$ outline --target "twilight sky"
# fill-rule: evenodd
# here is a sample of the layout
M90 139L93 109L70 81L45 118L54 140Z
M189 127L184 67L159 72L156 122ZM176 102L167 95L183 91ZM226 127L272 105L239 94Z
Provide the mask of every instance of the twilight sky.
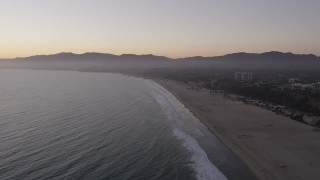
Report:
M182 57L199 55L204 56L212 56L238 52L261 52L274 50L288 52L320 55L320 0L314 0L179 0L0 0L0 57L5 58L27 56L38 54L51 54L61 52L72 52L76 53L97 52L120 54L126 53L163 55L171 57Z

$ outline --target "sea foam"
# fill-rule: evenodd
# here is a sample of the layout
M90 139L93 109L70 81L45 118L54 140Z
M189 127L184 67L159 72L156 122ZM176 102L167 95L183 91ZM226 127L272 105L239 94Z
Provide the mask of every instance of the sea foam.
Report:
M192 154L191 159L192 163L191 166L194 170L198 180L225 180L227 179L223 173L210 161L206 153L200 146L196 138L202 136L204 136L200 129L201 123L198 119L191 114L171 93L166 90L161 86L151 81L147 81L154 91L153 97L154 97L156 101L163 109L168 118L171 122L173 127L172 126L173 135L178 139L182 141L185 148Z

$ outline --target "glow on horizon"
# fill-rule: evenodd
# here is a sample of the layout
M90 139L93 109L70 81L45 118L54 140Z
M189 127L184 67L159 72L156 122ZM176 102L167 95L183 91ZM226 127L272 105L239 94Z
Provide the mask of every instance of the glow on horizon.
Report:
M203 0L199 1L193 0L121 0L117 1L105 0L70 0L66 1L60 0L30 0L26 1L16 0L0 0L0 58L22 57L41 54L53 54L61 52L71 52L75 53L96 52L118 54L149 54L162 55L174 58L192 56L213 56L239 52L264 52L272 50L302 54L313 54L320 55L320 0L308 0L304 1L296 0L250 0L233 2L216 0Z

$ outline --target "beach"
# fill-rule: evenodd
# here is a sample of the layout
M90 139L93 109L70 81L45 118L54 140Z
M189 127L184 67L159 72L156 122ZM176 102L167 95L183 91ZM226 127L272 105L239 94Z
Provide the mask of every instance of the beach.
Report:
M185 84L167 80L153 79L170 92L188 108L203 123L207 126L210 131L218 137L220 141L239 157L259 179L282 179L313 180L319 179L320 175L320 133L314 130L315 128L295 121L286 117L275 114L273 112L240 102L224 98L222 95L211 95L206 92L202 92L190 89Z

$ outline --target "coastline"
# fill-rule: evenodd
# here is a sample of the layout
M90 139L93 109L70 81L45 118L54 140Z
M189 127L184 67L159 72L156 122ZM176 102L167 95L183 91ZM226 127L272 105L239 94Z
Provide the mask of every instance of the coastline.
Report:
M308 180L319 179L320 175L320 133L312 131L314 128L285 117L277 115L269 111L250 105L243 104L242 102L225 99L217 95L211 95L193 90L187 89L187 85L183 83L169 80L138 76L124 73L112 73L115 74L121 74L127 76L152 80L163 87L172 94L196 116L202 123L206 125L211 132L228 148L245 163L258 179L287 179Z
M221 96L217 95L211 95L193 90L187 88L185 84L169 80L157 79L150 79L163 87L170 92L194 114L201 122L205 124L212 133L216 135L218 139L240 158L259 179L318 179L320 176L320 150L320 133L312 131L314 128L297 122L285 117L277 115L271 112L254 106L243 104L242 102L225 99Z

